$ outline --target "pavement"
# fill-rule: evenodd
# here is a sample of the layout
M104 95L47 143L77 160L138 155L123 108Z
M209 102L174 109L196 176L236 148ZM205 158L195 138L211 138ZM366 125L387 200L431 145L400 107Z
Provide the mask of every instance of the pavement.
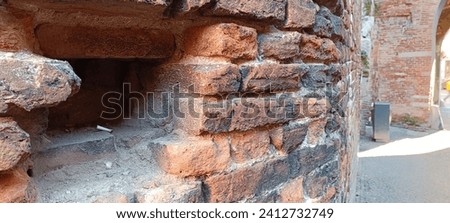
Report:
M390 127L390 133L391 139L389 143L374 142L369 136L371 136L371 127L367 128L367 136L361 136L360 150L358 154L359 159L358 170L358 178L356 188L356 194L355 199L351 202L362 203L450 203L450 130L434 131L430 130L424 131L414 131L402 128Z

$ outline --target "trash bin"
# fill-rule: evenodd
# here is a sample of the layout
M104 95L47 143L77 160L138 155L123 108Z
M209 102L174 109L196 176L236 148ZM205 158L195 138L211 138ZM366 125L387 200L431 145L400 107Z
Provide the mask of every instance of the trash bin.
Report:
M376 102L373 104L372 111L372 120L373 134L373 138L375 141L388 142L390 139L390 123L391 119L390 110L390 105L389 103L381 102Z

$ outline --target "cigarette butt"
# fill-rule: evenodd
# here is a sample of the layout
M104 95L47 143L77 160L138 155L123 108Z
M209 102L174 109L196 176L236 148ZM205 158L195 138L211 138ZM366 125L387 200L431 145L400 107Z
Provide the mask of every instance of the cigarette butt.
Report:
M97 125L97 130L104 131L111 133L113 130L99 125Z

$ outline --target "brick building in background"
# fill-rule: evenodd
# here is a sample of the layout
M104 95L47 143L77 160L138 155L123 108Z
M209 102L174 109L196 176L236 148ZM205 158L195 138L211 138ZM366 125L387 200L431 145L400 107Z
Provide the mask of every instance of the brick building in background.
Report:
M376 19L371 30L370 37L372 41L372 48L368 59L370 66L370 73L366 84L371 91L362 90L365 99L363 103L363 122L367 121L371 102L378 101L391 103L392 117L394 121L404 122L410 119L437 129L440 125L439 110L439 102L440 82L439 75L440 65L440 47L443 38L449 27L449 8L446 0L378 0L372 1L364 1L365 8L373 8L371 16Z

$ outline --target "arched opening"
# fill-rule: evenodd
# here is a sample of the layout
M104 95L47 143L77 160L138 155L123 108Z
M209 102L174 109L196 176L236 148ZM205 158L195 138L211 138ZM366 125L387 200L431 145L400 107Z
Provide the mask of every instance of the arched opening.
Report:
M448 42L449 41L447 33L450 28L450 2L447 0L441 0L441 1L436 11L434 24L433 27L433 67L431 73L431 82L430 95L432 99L431 104L432 115L431 119L433 128L446 128L450 127L450 104L444 102L448 93L445 89L445 81L450 77L447 73L447 64L446 59L450 53Z

